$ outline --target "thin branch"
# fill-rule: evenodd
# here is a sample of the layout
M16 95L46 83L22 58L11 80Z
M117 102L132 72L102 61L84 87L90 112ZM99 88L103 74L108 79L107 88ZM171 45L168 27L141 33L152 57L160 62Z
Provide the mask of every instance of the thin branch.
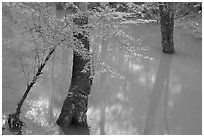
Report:
M27 88L20 102L17 104L18 106L16 110L16 114L20 114L21 113L20 111L24 101L26 98L29 92L32 87L36 82L36 81L38 78L42 73L42 71L44 67L55 50L57 46L58 45L54 45L50 50L45 59L38 69L37 73L35 75L32 80L27 87Z
M23 62L20 49L19 50L19 55L21 66L21 71L23 72L26 83L27 86L29 83L28 79L26 75L26 72L25 71Z

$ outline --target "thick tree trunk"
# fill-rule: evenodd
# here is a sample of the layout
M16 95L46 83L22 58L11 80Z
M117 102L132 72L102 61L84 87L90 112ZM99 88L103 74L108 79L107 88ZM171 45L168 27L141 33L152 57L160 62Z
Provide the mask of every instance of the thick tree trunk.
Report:
M161 30L162 44L163 52L166 53L173 53L175 52L173 39L174 23L174 3L170 2L164 2L164 4L161 4L159 7L160 11L160 15L161 19L160 17Z
M90 93L92 83L92 79L89 78L91 73L90 74L90 70L89 70L85 72L80 72L84 69L85 65L91 60L83 57L75 51L73 53L73 66L71 82L70 88L67 96L63 104L63 106L60 114L56 123L61 127L68 127L71 125L76 125L88 127L87 122L87 116L86 116L88 101L88 96ZM81 41L87 51L89 51L89 42L88 37L83 34L79 33L79 34L73 36L76 38ZM86 24L88 24L88 18L83 16L84 17L76 18L74 19L74 23L77 25L82 26Z

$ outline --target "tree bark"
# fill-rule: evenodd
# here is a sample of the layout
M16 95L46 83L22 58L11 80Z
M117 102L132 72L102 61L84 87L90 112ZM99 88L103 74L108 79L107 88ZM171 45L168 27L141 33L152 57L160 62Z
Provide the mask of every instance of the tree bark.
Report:
M71 83L68 93L68 94L63 104L63 106L60 114L56 123L61 127L69 127L70 125L83 126L88 127L87 122L87 118L86 114L88 105L88 96L90 93L92 83L92 79L90 77L90 73L91 75L90 69L85 72L81 72L84 68L86 64L91 60L86 58L85 58L74 50L73 55L73 65ZM85 31L84 32L83 34L79 33L74 35L75 38L81 41L87 51L89 51L89 41ZM88 17L82 16L74 19L74 23L79 26L84 26L82 25L88 24Z
M160 13L160 18L161 16L160 20L161 30L162 44L163 52L166 53L175 53L173 37L174 25L174 3L172 2L164 2L164 4L159 5Z

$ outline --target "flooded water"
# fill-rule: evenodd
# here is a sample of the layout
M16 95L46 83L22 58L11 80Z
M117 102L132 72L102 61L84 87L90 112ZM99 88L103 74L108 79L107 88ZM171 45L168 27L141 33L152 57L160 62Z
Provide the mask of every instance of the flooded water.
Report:
M160 26L157 24L147 24L137 25L132 23L130 24L124 24L122 29L129 35L132 41L129 41L129 46L133 47L135 53L129 52L125 54L123 50L116 52L110 51L110 45L119 46L119 40L111 38L106 40L95 40L96 43L103 45L101 56L105 63L117 71L124 79L120 80L112 77L106 73L100 74L96 73L91 93L89 97L89 103L87 115L91 134L103 134L114 135L118 134L122 135L133 134L202 134L202 43L202 39L195 38L181 30L175 29L174 39L176 53L173 55L162 54L160 34ZM45 69L45 73L38 81L31 91L22 109L22 118L26 124L24 131L25 134L60 134L57 132L53 132L53 126L49 127L49 121L54 124L60 111L68 90L71 77L72 63L72 52L67 50L58 49L56 53L56 58L54 72L54 83L50 86L50 63ZM25 89L23 74L20 74L18 69L14 67L10 67L5 58L3 58L2 97L2 111L4 115L15 111L16 104L20 99ZM48 114L50 88L54 89L53 108L53 116ZM3 46L3 55L8 58L10 54Z

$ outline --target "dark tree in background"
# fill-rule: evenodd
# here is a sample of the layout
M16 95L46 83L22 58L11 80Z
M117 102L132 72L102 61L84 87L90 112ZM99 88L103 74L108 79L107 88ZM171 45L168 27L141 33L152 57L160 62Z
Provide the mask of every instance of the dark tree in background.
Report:
M61 127L68 127L73 125L80 126L88 127L87 122L87 116L86 116L88 101L88 96L90 93L92 83L92 79L90 79L90 69L85 71L85 72L82 71L86 65L90 60L89 58L86 58L81 55L76 51L74 51L73 54L73 65L71 83L68 93L68 94L63 104L63 106L60 114L56 123ZM86 54L89 51L89 47L88 32L84 30L83 32L78 33L74 33L74 37L75 37L77 42L78 41L83 44L83 48L86 50ZM81 27L88 24L88 19L89 18L84 15L78 17L73 20L75 24L79 27Z
M174 3L172 2L165 2L159 5L161 6L159 6L160 12L160 18L161 16L160 20L161 30L162 44L163 52L166 53L173 53L175 52L174 45L173 37L174 25Z

